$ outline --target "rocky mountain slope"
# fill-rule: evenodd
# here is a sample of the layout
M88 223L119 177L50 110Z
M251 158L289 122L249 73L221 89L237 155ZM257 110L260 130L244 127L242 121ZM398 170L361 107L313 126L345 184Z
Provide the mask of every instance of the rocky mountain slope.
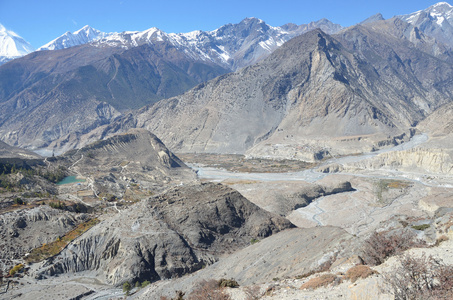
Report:
M33 249L37 248L46 243L52 242L72 229L80 223L87 220L89 216L85 214L78 214L67 212L63 212L46 206L44 207L38 207L28 210L14 211L2 214L0 220L0 254L2 266L0 270L4 272L6 267L12 268L14 266L13 262L23 257Z
M146 45L128 50L114 47L101 48L87 45L54 51L39 51L0 67L0 76L1 112L0 119L2 139L11 144L39 148L47 145L52 141L70 132L84 133L113 120L125 109L136 108L165 97L176 95L201 82L226 72L226 70L216 66L191 59L167 43L163 42L152 46Z
M97 127L111 122L126 110L138 108L151 103L180 94L200 83L235 69L252 64L266 57L279 46L291 38L314 27L320 27L333 32L342 28L325 19L305 25L287 25L285 29L270 26L257 18L248 18L237 24L229 24L210 32L197 31L185 34L168 34L154 28L141 32L129 32L107 34L85 27L73 34L67 33L41 49L66 49L47 51L39 51L11 63L0 68L0 105L2 113L0 117L0 137L9 144L31 148L47 147L51 142L70 133L80 135L88 132Z
M69 272L92 271L101 281L117 284L127 280L152 281L176 277L200 269L205 265L216 261L221 255L232 252L249 244L251 239L265 237L294 225L285 219L266 212L253 204L232 189L218 184L197 184L172 189L163 194L142 201L111 218L106 219L94 227L85 235L69 246L53 259L45 263L42 269L36 272L43 275L52 275Z
M320 159L326 156L366 151L401 142L411 135L410 129L441 105L452 101L451 79L453 72L448 56L441 51L436 58L431 51L430 39L418 34L419 45L405 37L406 31L417 30L396 18L362 26L353 26L331 37L318 29L291 40L262 62L236 72L219 77L180 96L162 101L139 111L135 118L135 126L147 128L159 135L172 150L191 152L246 153L252 156L267 156L308 160Z
M24 149L16 147L11 146L1 141L0 142L0 158L11 158L32 159L37 159L41 158L41 156L31 151L28 151Z

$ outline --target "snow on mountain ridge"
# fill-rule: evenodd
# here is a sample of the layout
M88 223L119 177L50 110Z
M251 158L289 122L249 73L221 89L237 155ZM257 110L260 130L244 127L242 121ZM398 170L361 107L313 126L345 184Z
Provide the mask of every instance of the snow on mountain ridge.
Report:
M33 47L21 37L13 31L8 30L0 23L0 65L8 61L25 55L34 51Z
M293 30L270 26L263 21L257 18L246 18L237 24L227 24L211 31L204 31L198 30L185 33L166 33L155 27L139 32L125 32L112 34L106 37L96 40L92 44L97 47L110 46L128 48L135 47L146 44L150 45L161 42L168 42L176 48L181 50L188 56L197 60L209 61L234 70L254 62L266 56L290 39L309 30L313 29L319 25L327 28L332 27L331 33L339 30L343 27L332 23L325 19L305 25L295 26L291 26ZM241 55L248 55L247 62L239 62Z
M425 9L410 14L397 16L396 17L418 28L427 35L434 38L440 42L453 47L453 6L446 2L440 2Z
M448 20L451 20L453 15L453 6L446 2L440 2L438 3L433 5L424 10L420 10L410 14L397 16L399 18L413 25L417 22L418 18L424 14L425 13L433 18L437 23L439 18L444 18Z
M87 25L73 33L67 32L61 36L42 46L37 51L48 50L57 50L71 47L92 42L97 40L109 36L115 33L105 33L95 29Z

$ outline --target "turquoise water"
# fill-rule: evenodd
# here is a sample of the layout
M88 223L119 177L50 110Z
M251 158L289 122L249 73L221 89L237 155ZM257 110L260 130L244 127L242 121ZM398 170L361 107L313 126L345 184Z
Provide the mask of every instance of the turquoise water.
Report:
M67 176L69 177L65 177L64 179L57 183L57 185L70 184L70 183L85 182L85 179L77 179L76 176Z

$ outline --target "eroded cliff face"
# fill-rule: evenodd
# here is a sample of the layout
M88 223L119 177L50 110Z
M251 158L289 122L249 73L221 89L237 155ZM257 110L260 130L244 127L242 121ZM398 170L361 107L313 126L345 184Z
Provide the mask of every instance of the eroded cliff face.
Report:
M116 284L129 280L152 281L180 276L199 269L217 260L221 255L235 251L250 244L251 239L265 237L294 226L286 219L269 213L261 209L230 188L222 185L210 183L176 187L161 195L144 200L132 206L113 217L103 221L71 244L57 256L50 260L38 273L44 275L52 275L71 272L90 271L94 272L107 283Z
M417 171L422 173L424 172L436 174L453 174L453 169L452 150L429 148L416 148L411 150L401 151L397 151L381 154L370 160L360 162L353 164L357 167L367 169L395 169L407 171Z
M2 267L8 271L13 265L12 260L16 260L21 258L32 249L39 247L43 244L51 242L62 236L79 224L90 217L86 214L77 214L69 212L65 212L45 206L39 206L32 209L25 209L3 213L0 217L0 256L2 259Z

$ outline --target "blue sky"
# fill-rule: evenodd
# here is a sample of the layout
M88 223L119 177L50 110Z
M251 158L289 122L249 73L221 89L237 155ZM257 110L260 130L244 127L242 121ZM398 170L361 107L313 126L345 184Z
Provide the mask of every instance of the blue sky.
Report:
M168 0L151 1L139 0L80 0L76 1L68 0L0 0L0 23L10 30L14 31L37 48L68 31L75 31L86 25L105 32L119 32L129 30L143 30L153 27L157 27L166 32L187 32L195 30L212 30L228 23L237 23L247 17L258 17L273 26L279 26L291 22L299 25L326 18L343 26L353 25L379 12L383 14L385 18L390 18L396 15L406 14L429 7L440 1L402 0L359 0L308 0L281 0L277 1L257 0L227 0L223 1L213 0L174 1Z

